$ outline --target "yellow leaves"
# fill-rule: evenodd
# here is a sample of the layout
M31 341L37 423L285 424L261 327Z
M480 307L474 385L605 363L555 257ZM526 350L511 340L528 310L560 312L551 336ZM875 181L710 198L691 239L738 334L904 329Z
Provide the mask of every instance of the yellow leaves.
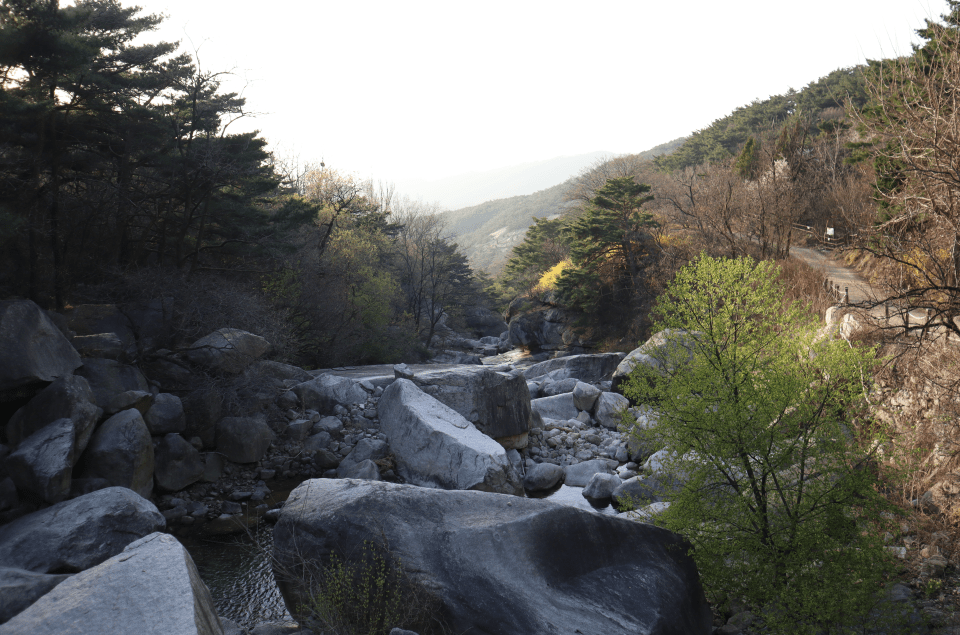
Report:
M571 268L572 264L569 258L559 262L541 276L533 290L536 293L540 293L555 290L559 278L565 269Z

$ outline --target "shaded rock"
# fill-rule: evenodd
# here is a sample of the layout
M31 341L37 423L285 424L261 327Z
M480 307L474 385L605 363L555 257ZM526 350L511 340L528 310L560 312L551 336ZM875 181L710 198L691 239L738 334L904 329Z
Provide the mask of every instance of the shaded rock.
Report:
M313 376L308 372L299 367L279 362L268 360L258 360L250 365L244 372L244 376L255 377L267 377L281 381L290 381L303 382L312 380Z
M529 469L523 479L524 488L528 491L540 491L550 489L562 481L564 474L564 469L558 465L550 463L540 463Z
M366 460L375 461L384 457L389 453L389 448L386 442L382 440L365 438L360 440L353 449L343 460L340 465L341 468L347 466L357 464Z
M93 305L89 304L76 306L64 312L68 327L81 337L111 334L119 341L121 351L130 358L136 357L137 345L135 336L130 320L113 304ZM96 354L88 357L103 357L105 356Z
M530 419L530 398L525 382L521 376L495 371L481 366L474 368L459 368L419 373L412 380L421 390L457 412L477 427L482 432L494 439L528 434Z
M448 489L473 489L515 494L522 494L522 486L518 476L509 463L503 448L455 411L421 391L412 381L398 379L385 390L378 403L378 411L382 430L386 435L397 462L397 470L408 482L424 486Z
M152 491L154 467L154 450L150 433L139 412L133 408L114 415L98 427L91 440L78 465L79 476L83 478L104 478L112 485L130 488L142 496L148 497Z
M303 442L306 437L311 433L313 426L313 422L308 419L298 419L289 423L283 431L283 438L295 442Z
M144 350L152 350L171 345L173 330L172 320L174 305L174 299L168 297L132 302L121 306L121 311L128 319L137 339L140 348Z
M217 451L223 454L227 459L236 463L252 463L261 459L276 436L263 419L251 417L225 417L217 424L216 433L216 445Z
M75 456L79 457L87 445L102 411L94 402L94 395L88 383L84 378L71 375L59 378L41 391L23 407L16 412L6 426L7 438L14 447L26 438L47 426L54 421L65 418L70 419L74 428Z
M187 439L195 437L200 438L205 448L213 448L216 440L216 424L221 419L223 399L222 395L215 389L210 387L195 390L182 400L186 424L183 434Z
M579 381L574 378L567 378L556 380L548 379L544 381L541 387L541 393L545 396L553 396L568 393L572 393Z
M133 540L166 527L164 519L154 504L127 488L110 487L50 507L20 518L0 528L0 566L14 567L42 573L61 572L75 572L90 568L118 553Z
M155 398L144 419L151 434L157 436L172 433L184 432L186 428L186 422L183 405L179 397L168 393L159 393Z
M594 416L598 423L604 427L612 430L616 430L620 424L623 412L629 407L629 400L621 395L613 392L603 392L597 399L594 412Z
M0 624L6 622L27 608L42 596L71 576L66 574L61 575L37 573L18 568L0 567Z
M121 411L133 408L137 409L142 415L146 415L154 401L154 395L150 392L135 390L114 394L109 401L103 406L104 414L109 416Z
M327 374L322 374L314 379L297 385L290 389L299 397L302 409L312 409L324 413L332 413L337 405L349 408L351 406L365 403L368 395L358 382L350 378Z
M0 512L4 512L16 508L19 504L19 498L17 492L16 486L9 476L0 479Z
M177 433L169 433L157 442L154 449L155 455L155 465L154 476L157 487L162 491L179 491L196 482L203 476L205 466L200 454L193 446Z
M209 483L216 482L222 475L225 464L223 456L215 452L208 452L203 454L204 470L200 480Z
M193 343L186 355L191 362L208 369L233 374L240 373L269 350L270 344L266 339L248 332L237 329L227 328L221 328Z
M95 335L75 336L71 341L73 346L82 357L91 358L105 358L119 360L125 356L124 346L123 343L115 333L104 333Z
M338 417L327 416L321 418L314 426L312 431L315 434L322 431L331 434L336 434L342 432L344 426Z
M615 471L611 470L606 461L601 459L596 459L572 465L566 466L564 469L565 474L564 481L566 485L578 487L585 487L593 476L598 473L615 475Z
M545 419L561 420L575 419L579 412L575 405L574 398L572 393L566 393L558 395L531 400L531 408L536 411Z
M652 335L643 345L627 354L619 364L612 376L612 391L622 393L621 385L626 378L638 364L647 365L661 374L665 367L679 365L690 358L696 340L686 332L672 329L668 329Z
M11 301L0 301L0 359L5 360L0 366L0 391L51 381L69 375L81 365L80 357L67 339L44 311L31 300L15 300Z
M551 359L533 365L525 369L523 375L528 379L538 378L548 374L555 380L574 378L587 383L596 383L610 379L623 358L623 353L604 353L602 354L591 354L575 355Z
M575 406L578 410L586 412L592 411L602 391L594 386L582 382L578 382L572 391Z
M328 448L332 440L330 434L325 432L320 432L313 435L306 440L303 445L303 451L306 453L315 453Z
M110 403L112 398L119 393L130 391L151 392L150 387L144 376L136 367L123 364L115 360L107 359L85 358L82 367L75 372L86 379L94 395L95 403L100 404Z
M582 491L582 496L590 500L603 500L611 498L613 493L622 483L620 479L616 474L596 473L590 479Z
M27 609L0 628L0 633L31 633L37 635L84 635L98 633L137 633L141 635L222 635L222 629L209 590L202 581L190 555L174 537L159 533L153 533L128 545L124 551L93 568L82 572L62 582Z
M341 459L334 453L327 449L316 450L314 456L314 460L318 468L323 470L334 469L340 465Z
M342 462L337 469L337 477L341 479L382 480L381 479L378 466L372 460L366 459L356 463L350 463Z
M479 306L473 306L464 308L462 317L465 324L469 330L471 335L476 338L493 337L499 339L499 334L508 328L507 324L499 313L485 307Z
M452 630L480 635L600 634L604 633L709 634L712 620L688 546L678 535L656 527L536 499L499 496L483 492L447 491L381 482L319 479L303 483L290 495L274 531L274 555L280 568L295 569L305 561L314 567L328 566L330 555L358 554L364 542L387 543L414 583L433 591ZM287 607L295 616L309 592L299 581L281 577L277 579Z
M75 498L100 490L105 489L112 486L106 479L96 477L92 478L73 478L71 482L71 487L69 497Z
M5 467L20 493L30 493L49 503L57 503L67 498L70 492L72 469L75 463L75 425L70 419L64 418L56 421L43 428L23 441L15 451L6 460Z

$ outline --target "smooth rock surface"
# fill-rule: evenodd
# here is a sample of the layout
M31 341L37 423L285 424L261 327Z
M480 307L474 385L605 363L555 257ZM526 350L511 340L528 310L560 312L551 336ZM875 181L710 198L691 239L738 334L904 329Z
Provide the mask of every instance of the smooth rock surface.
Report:
M8 390L43 382L50 382L60 377L69 375L83 363L75 349L46 313L32 301L28 300L0 301L0 359L5 360L0 366L0 390Z
M75 462L75 428L72 420L64 418L51 423L24 440L14 452L7 457L4 466L21 494L30 493L49 503L56 503L62 501L70 494L72 471Z
M165 527L165 520L154 504L127 488L108 487L27 515L0 527L0 566L14 567L42 573L63 572L75 572L90 568L118 553L132 541Z
M24 610L60 583L69 578L69 574L46 574L33 572L22 569L0 566L0 624L5 623L16 615Z
M222 635L223 631L209 590L202 581L189 553L173 536L160 533L154 533L129 544L123 552L90 569L77 574L62 582L27 609L0 627L1 635L28 633L35 635L80 635L133 633L140 635Z
M594 416L598 423L607 429L616 430L620 426L623 411L629 407L629 400L625 397L619 394L612 392L602 392L596 400Z
M155 465L154 449L149 431L139 412L135 409L129 409L112 416L98 427L92 437L88 447L78 463L79 476L83 478L104 478L112 485L130 488L142 496L149 497L153 486L153 476Z
M594 386L580 381L578 381L572 391L575 406L578 410L586 412L592 411L602 391Z
M116 360L97 358L84 358L82 367L77 370L76 374L86 379L94 395L95 403L100 404L109 404L115 395L129 391L151 392L150 386L141 372L136 367L120 363Z
M159 490L168 492L179 491L196 482L203 476L205 467L200 452L181 436L176 433L168 433L155 444L155 467L154 476L156 485Z
M576 407L572 392L563 394L531 400L531 408L535 410L545 419L562 420L575 419L579 412Z
M68 327L76 333L80 338L111 334L117 339L122 352L131 357L136 356L137 348L135 334L130 321L119 309L116 305L108 304L86 304L77 306L64 312ZM83 357L106 357L101 353L95 353Z
M15 412L6 426L7 440L14 447L28 437L56 420L67 418L72 421L75 429L75 453L78 458L87 445L102 411L96 404L94 395L87 381L82 377L71 375L57 379L41 391L24 406Z
M298 384L291 389L300 400L302 409L312 409L324 413L332 413L337 405L349 408L351 406L365 403L368 394L357 381L349 378L328 374L323 374L311 380Z
M503 496L482 492L446 491L371 481L317 479L305 482L293 492L284 507L274 531L274 554L280 565L295 569L304 559L313 566L327 565L330 554L357 554L365 540L387 544L402 564L411 580L435 593L453 632L477 635L560 635L622 633L646 633L652 635L705 635L711 631L711 616L693 561L686 555L688 547L678 535L656 527L541 500ZM306 591L298 581L280 576L278 582L288 608L296 615Z
M270 344L265 338L239 329L221 328L208 335L201 338L192 344L186 355L191 362L208 369L233 374L239 374L269 350Z
M605 460L599 459L595 459L564 467L565 474L564 481L566 485L578 487L585 487L589 482L593 475L598 473L609 474L615 474L615 472L610 468Z
M217 451L223 454L227 459L236 463L252 463L261 459L276 436L263 419L252 417L225 417L218 422L216 429L216 445Z
M574 378L583 382L592 383L609 380L623 357L622 353L603 353L601 354L591 354L575 355L550 359L531 366L524 370L524 375L528 380L550 374L553 379Z
M548 490L561 482L564 476L564 469L558 465L550 463L540 463L529 469L523 479L524 488L528 491L537 491Z
M167 393L161 393L156 395L153 403L143 418L152 436L156 436L184 432L186 428L186 422L183 405L180 398L175 395Z
M590 500L603 500L611 498L612 493L622 484L620 478L616 474L596 473L590 479L582 492L582 496Z
M397 470L407 481L421 486L448 489L471 489L521 495L523 490L519 477L509 463L504 448L479 430L457 412L423 392L411 380L397 379L385 390L378 403L378 410L382 432L386 434L390 447L396 458Z

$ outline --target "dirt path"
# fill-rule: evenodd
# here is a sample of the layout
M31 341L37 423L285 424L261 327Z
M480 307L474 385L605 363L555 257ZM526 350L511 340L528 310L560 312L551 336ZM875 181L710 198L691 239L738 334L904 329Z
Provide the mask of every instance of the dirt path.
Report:
M814 248L791 247L791 254L803 260L813 268L823 270L825 277L835 285L839 285L842 294L845 290L849 290L849 300L851 304L857 304L877 296L875 291L868 282L861 277L855 270L845 265L838 263L830 257L831 252Z

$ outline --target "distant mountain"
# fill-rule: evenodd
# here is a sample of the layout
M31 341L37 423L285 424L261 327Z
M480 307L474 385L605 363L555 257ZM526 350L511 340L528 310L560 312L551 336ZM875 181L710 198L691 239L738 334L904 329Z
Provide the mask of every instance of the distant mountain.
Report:
M596 165L599 160L615 156L607 153L592 153L580 156L584 158L593 157L590 161L554 180L555 184L530 194L512 196L488 201L444 214L448 229L469 259L473 268L495 275L502 269L514 247L522 241L528 227L533 224L533 218L553 218L563 214L575 204L565 200L565 195L575 184L580 173ZM638 154L640 158L648 159L671 152L684 142L682 137ZM506 168L485 174L504 173L504 178L510 178L508 172L514 168ZM527 166L551 164L562 159L555 159Z
M566 180L601 157L612 156L609 152L597 152L561 157L480 172L467 173L430 181L424 180L396 181L397 191L430 203L438 202L443 209L457 209L493 200L530 194L548 188Z

